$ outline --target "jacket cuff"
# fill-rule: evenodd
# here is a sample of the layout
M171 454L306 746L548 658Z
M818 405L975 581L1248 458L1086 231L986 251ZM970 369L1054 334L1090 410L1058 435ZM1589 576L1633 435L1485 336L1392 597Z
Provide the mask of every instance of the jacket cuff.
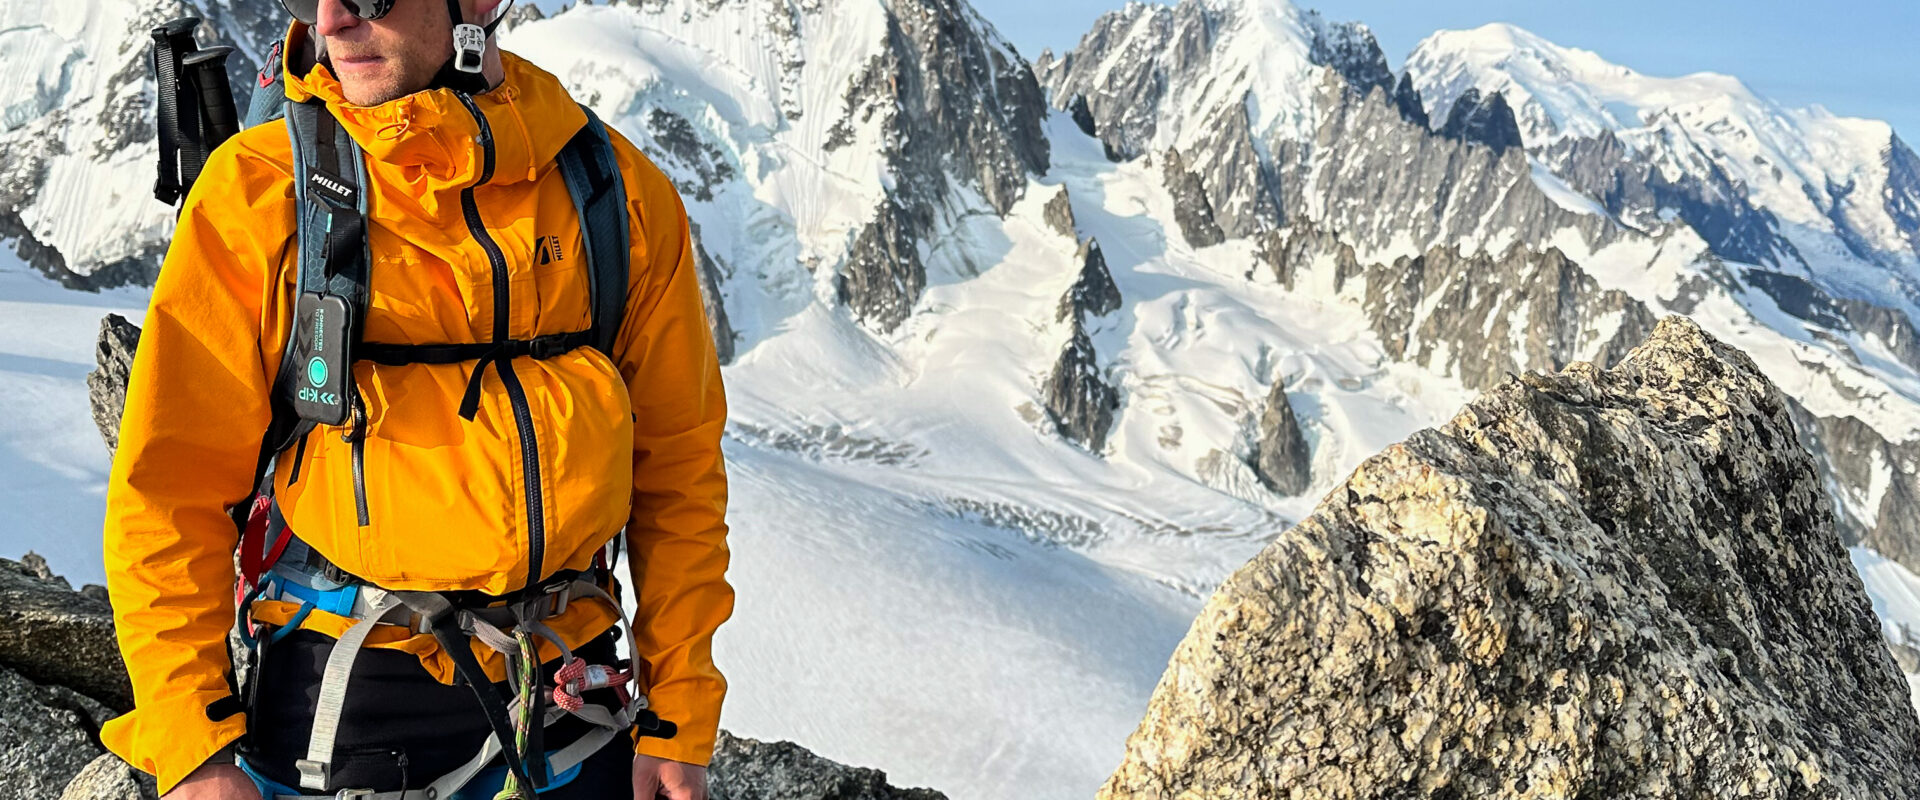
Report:
M210 720L206 704L196 703L197 697L185 697L173 702L141 707L105 723L100 730L102 745L132 766L156 777L158 794L164 796L198 768L229 748L246 732L246 713L237 713L218 721Z
M671 740L654 737L635 737L635 753L707 767L711 762L717 735L717 721L704 725L694 721L683 722L669 713L660 716L677 724L676 734Z

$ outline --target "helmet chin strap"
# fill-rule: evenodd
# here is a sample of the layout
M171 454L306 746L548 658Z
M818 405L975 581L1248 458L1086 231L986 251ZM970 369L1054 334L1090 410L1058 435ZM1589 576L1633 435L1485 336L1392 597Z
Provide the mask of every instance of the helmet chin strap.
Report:
M469 94L481 94L489 89L483 70L486 41L506 15L498 15L484 27L465 22L458 0L446 0L450 18L453 22L453 53L434 77L431 87L445 87Z

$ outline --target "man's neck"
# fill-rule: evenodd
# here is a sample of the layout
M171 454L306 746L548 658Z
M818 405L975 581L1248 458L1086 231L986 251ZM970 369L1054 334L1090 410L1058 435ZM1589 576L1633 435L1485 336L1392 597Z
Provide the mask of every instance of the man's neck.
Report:
M482 74L486 81L488 93L504 83L504 66L498 46L490 36L482 64Z

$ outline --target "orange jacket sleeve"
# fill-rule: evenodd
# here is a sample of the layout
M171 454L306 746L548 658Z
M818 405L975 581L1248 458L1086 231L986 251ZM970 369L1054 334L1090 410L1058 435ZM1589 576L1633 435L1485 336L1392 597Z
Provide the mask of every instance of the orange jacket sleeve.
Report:
M633 643L652 710L679 727L674 739L640 738L636 752L701 765L710 763L727 682L712 660L713 636L719 625L731 616L735 593L725 578L730 556L725 518L727 483L721 443L727 408L716 353L705 314L685 207L670 181L623 138L615 134L628 190L632 237L631 286L616 355L632 401L635 418L633 512L626 531L629 569L637 601Z
M130 377L107 491L103 554L119 643L129 669L136 709L105 724L100 735L106 747L139 769L156 774L162 794L244 730L244 712L214 720L208 707L231 694L228 679L232 666L225 641L235 619L233 554L238 534L225 509L248 495L260 441L270 418L267 366L259 345L262 326L285 324L278 313L263 308L270 281L277 279L292 221L283 220L288 182L254 160L243 173L237 140L216 151L185 204L150 300Z

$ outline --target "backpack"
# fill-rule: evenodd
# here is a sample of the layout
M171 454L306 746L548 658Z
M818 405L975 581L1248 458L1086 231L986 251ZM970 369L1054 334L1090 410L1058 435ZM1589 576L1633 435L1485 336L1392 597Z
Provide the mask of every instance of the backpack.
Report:
M374 625L410 611L424 632L433 632L486 713L496 734L465 771L443 777L431 788L443 799L469 779L493 753L501 753L518 784L538 790L575 758L592 753L586 740L550 761L543 752L517 753L507 703L489 682L467 643L478 637L511 659L538 656L527 628L542 629L538 619L564 609L568 597L600 597L625 612L593 579L565 572L510 595L508 605L474 609L447 593L370 591L363 598L358 585L292 536L273 501L270 469L283 451L321 424L338 425L351 419L353 470L360 525L368 525L361 458L366 423L349 368L354 359L386 364L453 363L477 359L459 414L473 420L484 371L519 356L549 358L585 345L598 348L612 360L614 339L623 321L628 274L629 235L625 189L609 134L597 116L582 104L588 120L556 158L582 228L590 291L590 327L517 341L498 328L492 342L437 344L362 343L371 262L366 232L366 173L363 152L321 101L288 102L283 81L284 44L276 42L259 73L243 127L237 124L223 63L229 48L196 49L191 34L199 20L186 18L154 29L153 66L158 81L161 166L155 196L170 205L189 190L210 153L238 130L281 120L287 126L293 155L298 264L296 308L270 395L272 418L260 445L250 496L231 508L240 537L239 627L255 664L263 645L298 625L288 624L264 641L253 639L247 608L271 586L283 598L342 613L361 621L338 642L327 670L308 759L298 762L304 788L329 791L333 729L322 721L338 714L354 657ZM644 695L629 698L626 710L610 715L597 706L565 708L610 732L637 726L639 735L672 738L676 727L647 710ZM267 574L291 547L317 568L321 591ZM575 692L612 685L624 690L626 674L569 659ZM524 684L514 701L539 720L546 693ZM304 446L290 465L289 481L297 480ZM233 713L250 705L237 685ZM603 573L612 559L604 551L595 568Z

